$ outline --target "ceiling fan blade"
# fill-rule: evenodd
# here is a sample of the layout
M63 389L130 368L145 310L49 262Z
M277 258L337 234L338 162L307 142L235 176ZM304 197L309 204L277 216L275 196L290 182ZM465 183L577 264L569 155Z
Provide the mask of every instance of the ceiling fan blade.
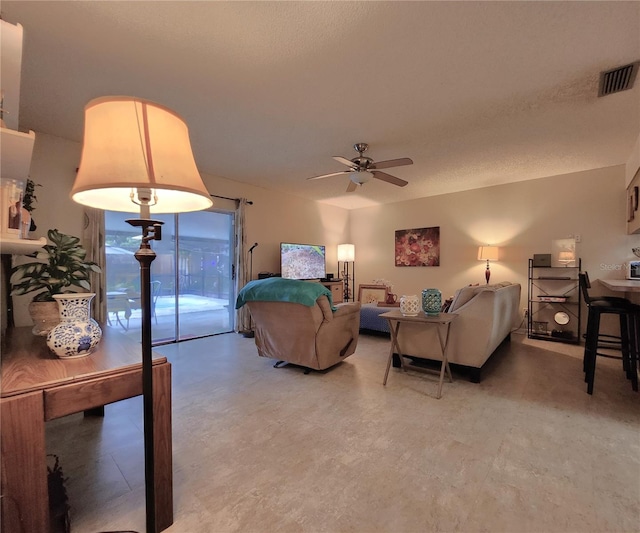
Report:
M371 172L375 178L379 179L386 182L402 187L406 186L409 183L406 181L381 171L371 170Z
M347 193L353 192L356 190L357 186L356 182L350 181L348 186L346 190Z
M376 162L368 168L372 169L381 169L409 165L413 164L413 161L409 158L400 158L398 159L388 160Z
M337 161L350 167L354 167L355 166L353 162L350 160L340 156L333 156L333 159Z
M340 172L336 172L318 176L307 178L307 180L314 180L321 179L338 175L347 174L348 174L352 171L338 171Z

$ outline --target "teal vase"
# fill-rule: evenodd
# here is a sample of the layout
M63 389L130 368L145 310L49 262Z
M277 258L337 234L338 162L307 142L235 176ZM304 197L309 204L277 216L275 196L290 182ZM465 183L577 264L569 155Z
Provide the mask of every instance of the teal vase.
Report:
M439 314L441 309L442 304L442 300L441 293L438 289L431 288L422 290L422 306L424 311L426 315L431 316L435 316Z

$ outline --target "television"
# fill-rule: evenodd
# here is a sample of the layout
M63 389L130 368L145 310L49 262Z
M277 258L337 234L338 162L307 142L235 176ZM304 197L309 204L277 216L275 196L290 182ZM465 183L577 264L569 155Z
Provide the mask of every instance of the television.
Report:
M281 267L281 274L282 278L305 280L312 279L323 279L326 275L326 265L325 246L319 245L288 243L281 243L280 247Z

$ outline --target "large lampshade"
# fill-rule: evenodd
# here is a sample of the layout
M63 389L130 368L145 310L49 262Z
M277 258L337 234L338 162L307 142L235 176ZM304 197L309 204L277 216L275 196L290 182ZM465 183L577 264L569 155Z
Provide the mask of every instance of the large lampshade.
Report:
M355 246L352 244L339 244L338 246L337 253L338 261L345 262L353 262L355 259Z
M185 212L206 209L212 205L212 200L202 181L192 154L187 125L180 116L164 106L143 99L120 96L111 96L92 100L85 107L85 120L84 137L81 161L70 198L79 203L106 210L134 212L139 209L131 202L146 190L151 197L149 203L150 213L166 213Z
M498 261L498 247L494 246L480 246L478 250L478 260L483 260Z

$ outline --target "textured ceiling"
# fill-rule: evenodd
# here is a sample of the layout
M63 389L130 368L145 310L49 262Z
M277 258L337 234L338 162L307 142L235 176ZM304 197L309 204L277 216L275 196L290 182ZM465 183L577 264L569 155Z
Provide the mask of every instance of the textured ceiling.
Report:
M25 34L19 126L81 142L84 104L95 97L118 94L149 98L173 109L188 121L196 161L201 172L352 208L464 190L626 163L640 131L640 77L634 89L597 99L599 72L640 59L640 2L114 2L18 2L2 0L2 19L23 25ZM348 195L346 175L308 182L308 177L345 169L330 156L354 157L353 143L368 142L373 160L410 157L415 164L387 171L410 182L404 189L373 180Z

